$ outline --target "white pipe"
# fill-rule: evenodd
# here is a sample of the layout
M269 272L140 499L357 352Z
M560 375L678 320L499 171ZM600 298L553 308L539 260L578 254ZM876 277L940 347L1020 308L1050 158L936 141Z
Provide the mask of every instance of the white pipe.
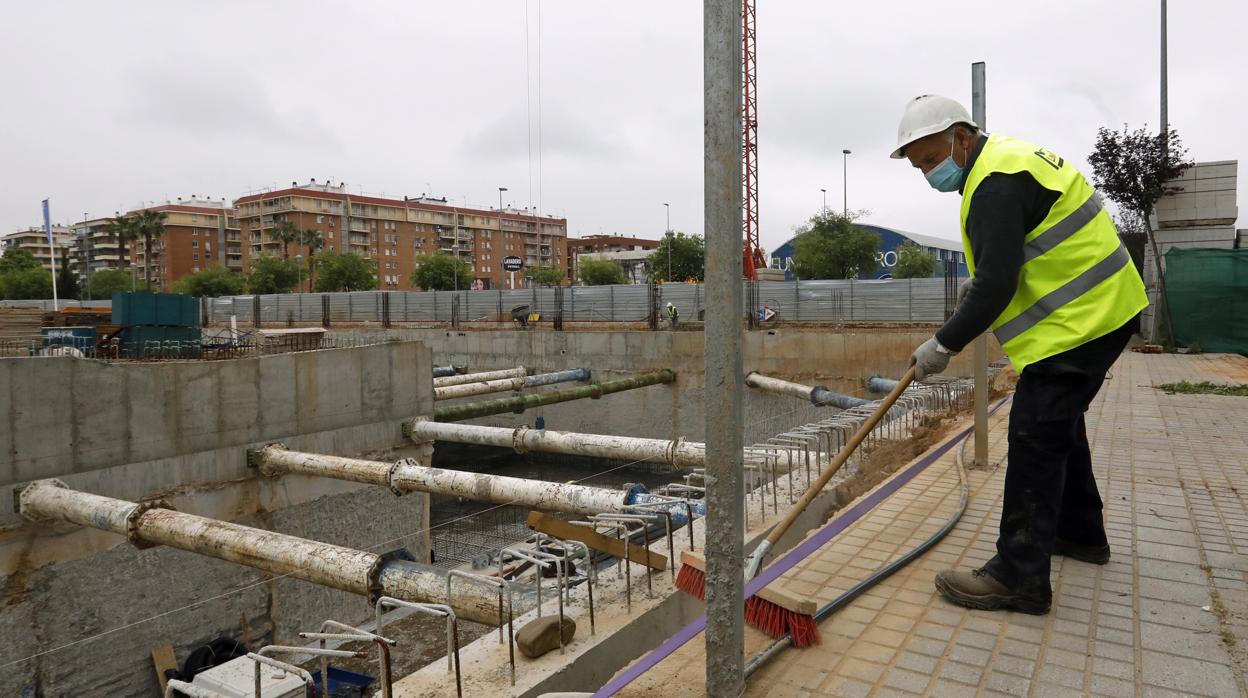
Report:
M628 491L435 468L421 465L411 458L391 463L291 451L274 444L260 450L258 460L262 472L267 475L290 473L310 475L387 486L396 493L423 492L460 497L495 504L513 504L542 510L587 515L608 512L628 512Z
M522 365L514 368L487 372L450 376L439 378L434 378L434 388L470 383L474 383L507 378L524 377L528 372Z
M807 400L816 405L838 407L844 409L866 404L869 400L831 391L822 386L812 386L800 384L768 376L755 372L751 372L745 376L745 385L765 391L788 395Z
M283 575L366 596L378 591L386 595L417 602L445 602L445 574L434 568L400 560L384 561L377 554L174 511L151 503L138 504L69 489L58 480L39 480L26 487L20 495L20 514L33 521L64 521L124 535L135 545L166 545L258 569L278 575ZM496 625L499 621L496 597L466 589L453 600L457 616Z
M630 462L651 462L666 463L676 468L699 468L705 465L704 448L702 444L679 439L671 440L540 430L522 426L516 428L496 427L415 419L410 424L410 437L417 442L433 440L511 448L518 453L537 452L587 456L620 460Z
M525 385L525 377L512 377L479 382L462 383L454 385L434 387L434 400L444 400L512 390L522 390Z

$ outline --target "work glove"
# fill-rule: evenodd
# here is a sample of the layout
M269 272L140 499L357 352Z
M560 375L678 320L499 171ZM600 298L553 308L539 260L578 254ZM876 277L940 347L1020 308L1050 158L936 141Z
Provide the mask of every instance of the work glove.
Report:
M915 367L915 379L921 381L935 374L942 373L947 366L952 356L957 354L942 346L934 336L917 348L910 357L909 366Z
M959 307L962 304L971 288L972 280L968 279L963 282L960 285L957 292L956 302Z

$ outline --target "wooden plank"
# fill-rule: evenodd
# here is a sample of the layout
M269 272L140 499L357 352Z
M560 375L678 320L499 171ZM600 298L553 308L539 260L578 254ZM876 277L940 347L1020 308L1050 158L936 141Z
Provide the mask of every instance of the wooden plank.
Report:
M762 599L799 614L814 616L818 608L816 601L793 592L783 587L778 580L760 590L756 595ZM685 550L681 554L681 562L705 573L705 559L696 553Z
M527 527L558 538L582 542L591 548L622 559L625 555L625 544L623 540L598 533L587 527L575 525L565 520L536 511L531 511L527 520ZM628 559L635 563L646 565L656 570L663 570L667 568L667 558L663 555L647 550L641 543L627 545Z
M167 680L165 676L165 671L169 669L177 670L177 665L175 655L173 649L170 645L166 645L151 649L151 654L160 685L162 696L166 690Z

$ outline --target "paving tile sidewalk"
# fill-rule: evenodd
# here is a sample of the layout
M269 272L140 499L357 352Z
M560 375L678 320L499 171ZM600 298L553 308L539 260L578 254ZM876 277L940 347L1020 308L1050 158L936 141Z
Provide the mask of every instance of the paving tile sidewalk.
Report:
M1054 610L1048 617L969 611L945 603L932 589L934 573L949 566L979 566L993 554L1004 474L1007 409L991 419L989 468L969 471L971 499L959 526L933 549L819 625L824 643L805 650L786 649L749 680L749 696L864 695L1162 696L1169 695L1247 696L1243 669L1248 663L1248 512L1242 492L1248 485L1248 398L1201 395L1169 395L1151 386L1180 380L1248 383L1248 358L1220 355L1146 355L1127 353L1119 361L1087 416L1094 466L1106 503L1106 524L1115 557L1104 567L1054 557ZM930 535L956 510L960 489L954 449L870 514L787 574L784 583L826 601ZM704 669L703 642L700 636L646 674L621 695L647 695L676 686L700 693ZM747 630L747 652L757 652L768 640L753 629Z

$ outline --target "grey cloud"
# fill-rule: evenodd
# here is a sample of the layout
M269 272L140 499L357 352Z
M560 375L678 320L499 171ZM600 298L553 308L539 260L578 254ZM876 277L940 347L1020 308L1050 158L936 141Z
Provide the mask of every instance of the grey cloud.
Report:
M231 139L250 137L287 144L315 144L332 152L341 150L341 144L310 107L298 106L281 109L273 102L268 89L255 78L247 74L233 75L226 80L200 77L193 73L179 74L158 68L145 67L134 72L132 82L133 95L124 108L128 117L145 124L194 137L215 136Z

